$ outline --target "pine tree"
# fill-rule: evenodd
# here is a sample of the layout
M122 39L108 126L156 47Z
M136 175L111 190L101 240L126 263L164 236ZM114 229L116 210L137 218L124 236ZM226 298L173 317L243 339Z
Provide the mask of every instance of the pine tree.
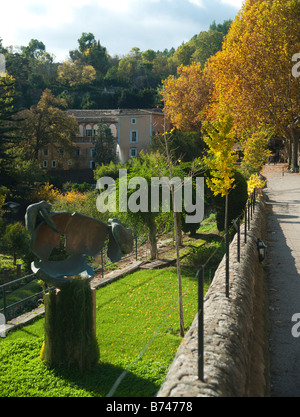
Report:
M15 91L15 81L13 77L6 74L5 77L0 77L0 185L10 185L14 183L13 162L14 157L9 151L19 142L19 138L16 134L17 126L17 119L16 115L17 111L14 107Z

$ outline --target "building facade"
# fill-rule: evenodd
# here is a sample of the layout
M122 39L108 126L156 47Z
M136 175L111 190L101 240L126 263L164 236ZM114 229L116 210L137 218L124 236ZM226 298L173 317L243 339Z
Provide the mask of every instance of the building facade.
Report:
M165 120L164 113L158 109L153 110L133 109L118 109L116 110L68 110L66 113L75 117L78 123L78 136L71 138L76 148L69 153L63 148L57 149L51 146L44 147L39 153L39 161L45 169L52 173L59 171L74 170L92 170L96 168L95 153L95 136L99 122L107 124L110 128L112 135L115 140L115 149L118 162L124 163L133 157L136 157L142 150L148 152L152 136L158 134L162 134L164 130L169 128L169 124Z

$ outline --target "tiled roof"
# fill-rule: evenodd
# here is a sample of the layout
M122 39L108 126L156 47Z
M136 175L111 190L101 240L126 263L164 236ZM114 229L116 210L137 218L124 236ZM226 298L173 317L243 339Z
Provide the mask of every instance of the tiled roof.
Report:
M99 110L93 109L83 110L71 109L66 111L67 114L75 116L78 121L91 122L96 122L96 123L100 120L115 122L117 121L118 117L125 116L136 116L148 114L163 114L162 110L158 109L116 109L108 110L110 109Z

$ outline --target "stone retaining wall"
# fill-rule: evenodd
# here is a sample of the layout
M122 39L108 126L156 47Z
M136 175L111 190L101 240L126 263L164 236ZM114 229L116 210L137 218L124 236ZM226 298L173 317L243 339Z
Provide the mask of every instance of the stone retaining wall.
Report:
M225 257L220 264L213 281L204 299L204 382L200 381L197 374L198 344L197 340L198 320L197 314L180 347L163 384L157 395L159 397L233 397L266 396L268 387L268 361L265 346L265 302L264 269L258 258L256 238L265 239L266 231L266 220L264 203L260 202L256 207L246 245L244 241L244 234L241 235L241 262L237 263L237 235L230 246L230 298L225 297Z

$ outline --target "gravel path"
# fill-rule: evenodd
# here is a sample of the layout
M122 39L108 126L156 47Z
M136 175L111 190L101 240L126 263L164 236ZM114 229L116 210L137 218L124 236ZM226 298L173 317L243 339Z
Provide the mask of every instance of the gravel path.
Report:
M284 165L264 165L263 174L267 179L267 187L266 192L268 199L267 203L268 211L268 223L267 227L268 233L268 265L267 284L269 300L270 318L270 334L269 345L270 353L271 397L300 397L300 337L295 337L300 335L300 174L294 174L283 171ZM299 327L297 321L293 322L292 317L299 313Z

